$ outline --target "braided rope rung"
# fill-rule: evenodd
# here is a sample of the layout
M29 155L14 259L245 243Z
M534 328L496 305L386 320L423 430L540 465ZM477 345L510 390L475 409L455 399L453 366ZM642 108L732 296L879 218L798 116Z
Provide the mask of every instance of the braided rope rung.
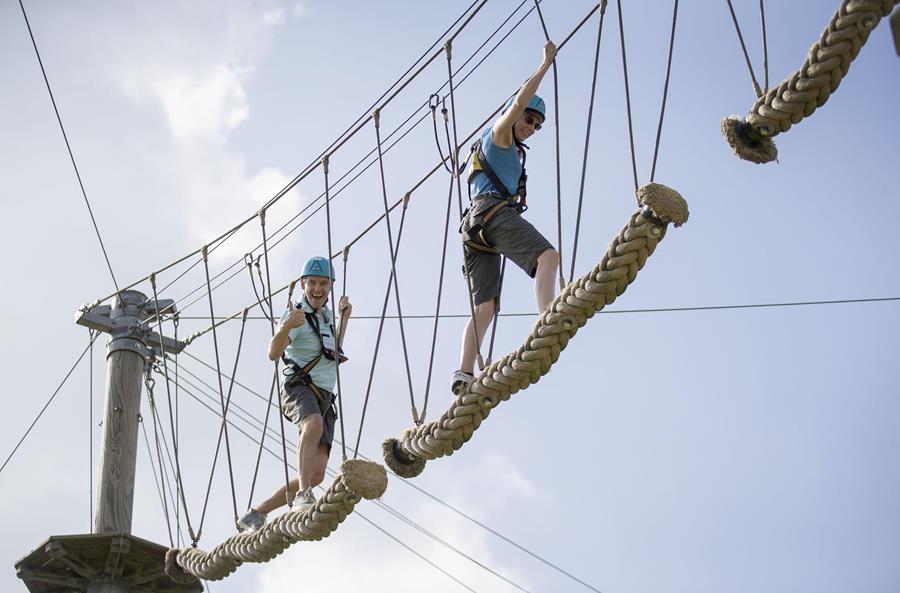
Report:
M402 477L414 477L423 471L426 461L451 454L468 441L492 409L519 391L535 383L548 372L576 332L597 312L615 301L636 278L638 273L664 236L669 223L679 226L688 220L687 203L677 192L661 184L651 183L638 190L639 209L634 213L609 246L601 261L589 272L566 287L536 322L530 334L520 348L491 364L451 405L437 420L405 431L400 437L386 440L383 444L384 459L389 468Z
M277 556L293 543L301 541L317 541L329 536L354 509L356 504L363 498L371 500L382 496L387 486L387 475L383 466L373 462L352 459L343 462L340 474L313 507L305 511L287 511L265 525L259 531L235 534L208 552L195 548L169 549L166 556L166 573L177 583L188 583L198 578L206 580L220 580L231 574L244 562L266 562Z
M777 159L777 149L772 138L803 120L824 104L837 89L871 32L900 0L843 0L820 37L810 48L807 58L800 68L756 100L745 120L733 116L722 119L721 130L727 142L739 158L756 163L766 163Z

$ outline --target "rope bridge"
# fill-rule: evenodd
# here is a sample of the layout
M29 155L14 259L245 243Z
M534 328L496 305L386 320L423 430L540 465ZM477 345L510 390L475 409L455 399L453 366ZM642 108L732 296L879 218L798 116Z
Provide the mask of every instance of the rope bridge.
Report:
M334 532L362 498L369 500L378 498L386 491L387 479L384 467L376 463L360 460L348 460L343 462L340 474L324 494L311 509L301 512L289 511L278 516L258 531L233 535L209 552L195 548L171 549L167 552L165 569L170 578L180 583L192 582L196 578L207 580L220 580L231 574L244 562L268 562L296 542L321 540Z
M408 430L398 439L390 438L383 443L384 459L389 468L402 477L410 478L420 474L428 460L450 455L464 445L487 417L491 410L517 392L535 383L548 372L576 332L597 312L615 301L636 278L639 271L664 237L668 224L681 225L688 220L687 203L677 192L661 184L651 183L640 188L637 193L640 206L613 240L602 259L591 271L567 286L542 315L521 347L487 367L478 379L435 421Z
M817 41L811 46L807 58L798 71L791 74L776 87L757 98L744 121L734 116L724 118L721 123L721 132L736 155L741 159L762 164L777 159L777 148L772 138L811 115L817 108L822 106L836 90L872 31L900 0L844 0Z

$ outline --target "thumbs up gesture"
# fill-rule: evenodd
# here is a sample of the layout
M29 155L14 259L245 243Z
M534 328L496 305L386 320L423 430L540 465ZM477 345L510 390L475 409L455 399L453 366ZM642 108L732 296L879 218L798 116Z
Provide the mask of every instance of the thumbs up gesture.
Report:
M288 305L287 314L281 322L282 327L289 330L298 328L304 325L306 321L304 312L296 307L292 300Z

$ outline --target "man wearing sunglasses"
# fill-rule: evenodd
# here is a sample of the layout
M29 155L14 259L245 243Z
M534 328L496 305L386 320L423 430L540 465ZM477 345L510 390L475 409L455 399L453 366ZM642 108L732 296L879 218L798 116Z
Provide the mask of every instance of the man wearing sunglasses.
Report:
M249 510L238 522L240 529L257 530L264 525L267 513L287 504L292 499L291 511L306 511L316 503L311 489L323 481L326 467L333 440L336 415L333 392L338 364L346 360L340 349L352 311L352 305L344 295L339 300L340 323L336 326L331 312L327 305L335 276L329 260L323 257L313 257L306 262L301 277L302 297L297 303L291 302L279 321L268 348L268 357L274 361L281 357L285 364L283 388L280 393L282 411L287 419L296 424L300 430L298 449L299 477L279 489L265 501ZM338 327L336 339L334 327Z
M459 369L451 376L451 391L458 396L474 381L475 359L486 331L499 308L501 281L501 256L505 256L535 279L535 295L539 311L546 309L555 297L555 278L559 263L558 253L542 234L520 215L527 209L525 202L525 142L543 125L546 113L544 101L535 94L543 77L554 61L558 48L549 40L543 48L543 62L508 103L499 117L474 145L470 160L468 178L471 202L459 228L465 244L465 268L474 302L474 314L464 329Z

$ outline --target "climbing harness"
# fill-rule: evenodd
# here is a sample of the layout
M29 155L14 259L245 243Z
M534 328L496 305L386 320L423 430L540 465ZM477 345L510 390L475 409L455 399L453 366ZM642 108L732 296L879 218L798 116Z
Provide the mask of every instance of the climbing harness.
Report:
M310 373L323 357L328 360L335 361L341 364L350 359L344 354L341 348L337 345L337 351L330 349L325 346L319 322L315 313L304 310L306 321L313 329L319 339L320 347L320 352L306 364L302 366L282 353L282 360L285 365L283 372L286 387L291 387L301 384L309 388L319 402L320 410L324 415L329 408L333 407L335 395L331 393L327 398L322 390L312 380Z
M518 181L516 194L511 194L508 189L493 169L485 156L481 139L477 140L472 146L467 166L469 170L467 181L470 185L477 173L485 174L495 190L470 198L470 205L463 213L459 228L463 241L467 246L483 252L492 253L497 253L496 249L491 245L484 235L484 230L488 222L505 207L513 207L520 215L527 210L526 190L527 176L525 165L527 157L525 150L527 146L514 138L517 149L522 158L522 171ZM481 212L473 212L473 203L477 198L495 196L503 200ZM471 218L471 225L464 229L466 221Z

